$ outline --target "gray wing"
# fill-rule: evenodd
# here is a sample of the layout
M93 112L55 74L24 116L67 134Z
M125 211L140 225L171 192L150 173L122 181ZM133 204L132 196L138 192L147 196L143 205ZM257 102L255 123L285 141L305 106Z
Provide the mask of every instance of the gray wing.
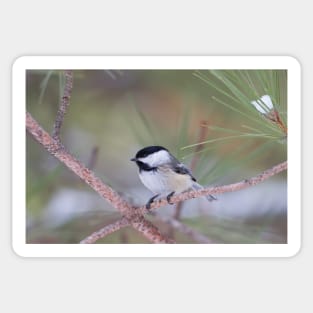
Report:
M197 181L196 180L193 176L191 172L184 164L177 162L174 167L174 171L179 174L187 174L191 177L193 181Z

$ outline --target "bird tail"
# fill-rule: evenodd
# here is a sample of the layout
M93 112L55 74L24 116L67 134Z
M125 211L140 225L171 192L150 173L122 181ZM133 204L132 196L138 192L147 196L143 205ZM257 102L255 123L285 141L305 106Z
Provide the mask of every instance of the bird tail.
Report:
M199 184L195 182L192 187L193 190L200 190L204 188L204 187ZM209 196L205 196L207 200L211 202L212 201L217 200L217 198L211 195L207 195Z

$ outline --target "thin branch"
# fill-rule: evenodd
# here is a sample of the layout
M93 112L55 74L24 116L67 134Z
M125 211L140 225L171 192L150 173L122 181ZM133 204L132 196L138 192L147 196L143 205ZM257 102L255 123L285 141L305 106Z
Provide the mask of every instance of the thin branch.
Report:
M91 244L102 238L103 238L112 233L116 231L129 225L130 225L130 222L124 217L109 225L108 225L93 233L81 241L80 244Z
M153 214L157 219L169 225L173 229L175 229L186 235L194 240L194 241L205 244L214 243L213 241L200 233L194 230L188 226L175 219L168 216L164 216L159 214Z
M150 222L146 220L142 216L135 218L131 221L124 217L117 221L104 227L88 236L79 243L84 244L91 244L104 237L116 231L129 225L133 226L133 228L137 230L141 233L148 239L152 242L157 243L175 243L174 241L162 235L159 231L156 226L155 226Z
M67 108L69 105L69 103L72 91L73 85L73 71L69 70L65 70L67 71L64 71L65 77L65 84L63 93L57 113L57 115L55 121L52 137L55 140L60 141L60 130L63 123L64 118Z
M160 233L157 227L147 220L142 216L140 216L132 221L132 225L135 229L144 234L146 238L155 243L175 243L175 241L169 238L168 238Z
M273 176L287 169L287 160L261 173L254 177L235 183L227 185L212 187L203 188L203 189L195 191L194 190L175 195L171 199L171 203L174 204L178 203L178 202L209 195L210 194L220 194L228 192L232 192L240 190L256 185ZM164 199L157 200L150 205L150 210L159 208L168 204L167 199L163 198ZM147 213L147 210L145 206L140 206L142 207L137 208L137 212Z
M130 207L128 203L119 196L117 192L116 192L108 186L103 183L92 171L85 167L82 163L67 152L60 142L52 138L37 122L27 111L26 118L26 126L27 130L33 137L36 141L43 145L46 150L52 155L58 159L92 188L102 197L108 201L111 205L121 212L122 215L128 216Z

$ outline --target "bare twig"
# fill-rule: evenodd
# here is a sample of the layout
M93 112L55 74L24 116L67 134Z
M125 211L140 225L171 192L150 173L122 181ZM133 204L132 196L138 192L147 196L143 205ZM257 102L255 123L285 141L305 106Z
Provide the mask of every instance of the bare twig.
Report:
M113 223L108 225L93 233L84 239L79 243L84 244L91 244L104 237L116 231L129 225L133 226L133 228L137 230L145 236L149 240L154 243L175 243L174 241L161 234L156 226L155 226L150 222L145 219L141 216L135 218L131 221L124 217L121 219Z
M69 70L66 70L64 74L65 74L65 83L63 95L61 99L57 114L55 121L52 137L55 140L60 141L60 130L63 123L65 113L69 104L73 86L73 71Z
M276 109L272 109L272 110L263 115L263 116L271 121L277 125L284 133L287 137L288 131L287 126L284 124L281 118L279 113Z
M209 195L210 194L220 194L228 192L232 192L247 188L256 185L273 176L287 169L287 160L265 171L254 177L235 183L227 185L213 187L209 187L194 191L194 190L186 192L176 195L172 196L171 201L172 204L178 203L178 202ZM154 201L150 206L150 210L158 208L167 205L168 203L166 198ZM137 208L137 213L141 212L146 213L147 211L145 206Z
M205 236L186 225L177 220L167 216L165 216L158 214L154 214L155 217L165 223L169 225L173 229L177 229L177 230L193 239L195 241L201 243L209 244L210 243L214 243L214 242Z
M132 226L137 230L144 234L146 238L155 243L175 243L175 241L166 237L160 233L157 227L147 220L142 216L140 216L132 221Z
M183 203L182 202L178 202L176 205L173 216L174 219L179 220L181 216L181 212L183 207Z
M125 217L121 219L120 219L113 223L104 227L88 236L88 237L84 239L79 243L84 244L91 244L104 237L116 231L129 225L130 224L129 219L128 221Z
M26 115L26 126L27 130L34 138L37 141L41 144L47 149L49 153L58 159L92 188L100 195L105 199L114 207L120 211L123 215L127 216L130 208L128 203L119 196L117 192L116 192L108 186L103 183L94 173L83 165L80 161L75 158L64 149L60 142L52 138L33 118L28 112Z

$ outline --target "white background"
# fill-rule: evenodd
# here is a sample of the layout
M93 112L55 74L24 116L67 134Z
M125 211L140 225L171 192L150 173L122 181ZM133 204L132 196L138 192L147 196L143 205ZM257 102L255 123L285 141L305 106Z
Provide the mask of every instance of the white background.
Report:
M1 172L4 176L1 180L0 241L1 312L67 312L121 311L158 312L162 311L189 312L207 311L212 312L280 312L313 311L311 283L313 278L312 215L312 207L309 203L309 178L313 167L308 163L313 159L308 127L312 124L312 84L313 46L311 42L312 12L309 1L221 1L215 2L193 0L188 6L182 1L111 1L87 1L82 5L75 1L54 1L50 4L32 0L24 2L10 1L0 10L1 50L0 92L1 102ZM303 182L303 212L302 251L291 259L97 259L24 259L16 256L11 248L10 171L10 138L11 64L16 57L27 54L60 55L128 55L146 54L177 55L290 55L296 57L302 65L303 93Z

